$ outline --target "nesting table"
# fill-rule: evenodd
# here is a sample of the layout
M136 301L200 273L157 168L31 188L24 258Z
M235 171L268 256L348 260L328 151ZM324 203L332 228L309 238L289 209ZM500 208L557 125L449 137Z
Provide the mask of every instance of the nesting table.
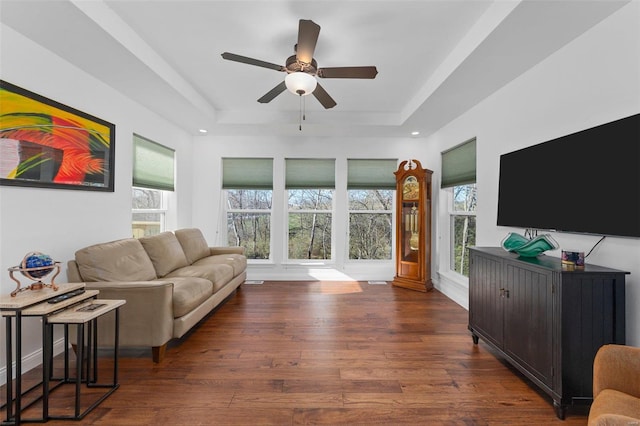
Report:
M7 372L6 399L6 418L1 425L17 425L28 422L42 422L52 419L80 420L119 387L117 373L118 367L119 309L127 301L97 299L98 290L88 290L56 303L48 303L52 299L84 290L84 283L59 284L57 291L47 288L40 290L21 293L14 297L7 295L0 296L0 314L6 319L6 350ZM40 317L42 321L42 364L43 368L42 381L26 390L22 390L22 317ZM97 319L113 310L115 319L115 331L113 358L114 364L113 381L106 384L97 384ZM75 384L75 407L73 414L62 416L53 416L49 414L49 395L52 390L63 384ZM53 356L53 327L61 324L64 328L65 364L63 378L52 378ZM37 400L42 398L42 418L22 419L22 412L26 407L22 407L22 397L42 386L42 394ZM81 383L89 387L103 387L108 389L99 399L82 412L80 410ZM69 369L69 325L76 326L77 338L76 342L77 360L75 377L70 378ZM15 379L12 380L14 359L15 361ZM50 383L55 380L59 383L50 388ZM15 319L15 336L13 334L12 324ZM15 348L12 342L15 337Z

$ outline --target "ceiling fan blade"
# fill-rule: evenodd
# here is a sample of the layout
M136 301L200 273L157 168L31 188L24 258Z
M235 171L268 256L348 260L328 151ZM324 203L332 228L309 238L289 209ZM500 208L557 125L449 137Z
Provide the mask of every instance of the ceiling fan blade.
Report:
M330 109L337 105L335 101L331 97L319 83L317 85L313 93L317 100L322 104L325 109Z
M263 61L243 56L227 52L225 52L221 55L224 59L247 64L276 70L277 71L287 71L283 66Z
M299 22L299 27L298 40L296 48L296 55L298 60L305 63L309 64L313 61L313 56L320 30L320 26L315 23L311 20L301 20Z
M284 81L282 81L282 82L272 89L259 99L258 98L258 102L263 103L268 103L281 93L286 90L286 85Z
M323 78L345 78L368 79L374 79L378 73L378 72L375 66L361 66L357 67L338 67L320 68L317 72L317 76Z

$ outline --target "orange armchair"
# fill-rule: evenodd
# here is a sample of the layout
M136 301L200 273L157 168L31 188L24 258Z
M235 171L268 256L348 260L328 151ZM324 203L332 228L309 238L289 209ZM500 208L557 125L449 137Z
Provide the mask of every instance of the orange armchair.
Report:
M640 348L620 345L604 345L598 351L594 360L593 383L593 395L594 399L590 409L588 422L588 426L640 425Z

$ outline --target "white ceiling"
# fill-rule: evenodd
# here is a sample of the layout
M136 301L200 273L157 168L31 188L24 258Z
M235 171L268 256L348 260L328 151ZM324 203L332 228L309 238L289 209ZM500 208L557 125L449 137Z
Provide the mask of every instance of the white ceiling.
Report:
M302 133L320 136L407 136L416 129L426 137L623 6L628 0L522 0L410 0L348 0L228 1L206 0L0 0L0 21L195 135L201 127L213 134L298 134L299 98L286 91L266 105L256 101L284 79L285 73L221 59L224 51L284 65L286 58L294 53L299 19L311 19L322 27L314 56L320 67L376 65L379 73L374 80L318 79L338 105L327 111L311 96L305 98L307 114Z

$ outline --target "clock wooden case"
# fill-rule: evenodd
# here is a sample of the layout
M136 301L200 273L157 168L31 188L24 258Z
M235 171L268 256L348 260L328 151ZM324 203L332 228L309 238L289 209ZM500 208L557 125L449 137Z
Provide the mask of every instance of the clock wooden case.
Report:
M425 292L433 289L431 278L431 196L432 190L431 185L432 171L423 168L417 159L402 161L395 173L396 179L396 274L393 281L394 286Z

